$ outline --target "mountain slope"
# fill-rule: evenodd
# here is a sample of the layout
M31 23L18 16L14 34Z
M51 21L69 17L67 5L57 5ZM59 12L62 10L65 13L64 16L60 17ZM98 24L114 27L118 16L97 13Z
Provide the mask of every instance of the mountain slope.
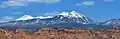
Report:
M113 19L106 21L100 24L106 25L115 26L120 26L120 19Z
M21 17L15 20L18 20L16 21L23 20L28 20L33 19L35 18L30 15L25 15Z
M56 21L63 22L74 22L84 24L89 24L93 22L92 20L85 16L77 12L73 11L72 12L68 13L70 12L63 12L53 18L56 18Z

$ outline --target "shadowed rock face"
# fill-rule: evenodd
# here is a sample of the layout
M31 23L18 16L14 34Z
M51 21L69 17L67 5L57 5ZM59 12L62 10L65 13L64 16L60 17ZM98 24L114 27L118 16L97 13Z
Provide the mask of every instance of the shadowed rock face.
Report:
M112 29L98 30L84 30L86 29L82 30L84 29L74 28L69 29L61 28L53 28L55 29L51 28L43 28L35 32L31 33L25 31L21 29L16 29L15 31L11 31L3 30L1 28L0 33L0 39L120 39L120 29Z

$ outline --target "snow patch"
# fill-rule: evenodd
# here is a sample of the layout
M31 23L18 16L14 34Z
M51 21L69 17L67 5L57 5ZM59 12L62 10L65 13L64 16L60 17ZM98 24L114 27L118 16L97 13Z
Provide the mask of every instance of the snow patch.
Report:
M45 19L50 18L54 18L51 16L38 16L35 18Z
M82 18L85 17L85 16L75 11L71 11L73 12L63 12L58 15L61 15L67 17L73 17L80 18L78 17Z
M15 20L17 21L22 20L26 20L35 19L39 19L37 18L42 19L53 18L52 16L41 16L33 17L30 15L25 15L17 19Z
M35 18L30 15L25 15L17 19L16 20L16 21L21 20L28 20L33 19Z

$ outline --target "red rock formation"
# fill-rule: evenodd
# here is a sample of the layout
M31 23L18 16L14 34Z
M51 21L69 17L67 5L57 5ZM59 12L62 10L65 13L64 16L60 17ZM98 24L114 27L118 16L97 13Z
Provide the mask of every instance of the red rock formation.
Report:
M55 29L51 28L43 28L39 30L38 31L31 34L29 34L23 30L21 29L17 29L16 31L12 31L2 30L1 28L0 33L0 39L120 39L120 29L112 29L98 30L99 31L93 30L85 30L77 28L68 29L58 28Z

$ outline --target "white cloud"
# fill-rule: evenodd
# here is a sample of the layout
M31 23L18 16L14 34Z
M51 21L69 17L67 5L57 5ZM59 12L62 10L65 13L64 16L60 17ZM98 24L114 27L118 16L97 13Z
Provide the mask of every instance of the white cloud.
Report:
M94 5L96 3L93 1L85 1L80 4L87 5Z
M22 2L16 1L6 1L2 3L8 6L25 6L26 4Z
M37 3L35 2L39 3L43 3L50 4L60 2L62 0L9 0L7 1L3 1L0 5L1 8L9 7L20 6L28 6L29 3Z
M95 1L84 1L80 3L76 3L76 5L83 5L88 6L95 5Z
M104 2L112 2L116 0L114 0L104 0Z
M60 2L60 0L38 0L38 2L43 3L47 3L48 4Z
M27 6L27 4L17 1L3 1L1 5L0 3L1 8L11 7L16 6Z

